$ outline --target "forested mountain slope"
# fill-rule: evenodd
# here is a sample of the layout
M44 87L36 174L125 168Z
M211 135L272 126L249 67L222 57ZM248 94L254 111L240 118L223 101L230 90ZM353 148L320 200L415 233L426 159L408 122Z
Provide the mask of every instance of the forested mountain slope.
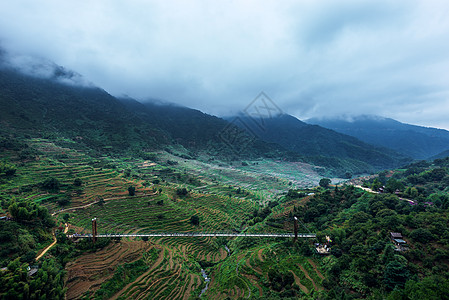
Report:
M375 116L360 116L347 119L341 118L336 118L310 119L305 122L312 124L316 124L357 138L365 142L375 145L391 148L398 152L416 159L427 159L439 153L449 149L449 131L440 129L419 126L402 123L392 119Z

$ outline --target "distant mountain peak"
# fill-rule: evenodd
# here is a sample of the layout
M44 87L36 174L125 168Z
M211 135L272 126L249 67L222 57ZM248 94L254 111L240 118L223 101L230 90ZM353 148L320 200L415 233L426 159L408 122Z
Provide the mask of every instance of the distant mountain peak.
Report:
M444 151L449 149L449 131L433 128L414 125L403 123L390 118L381 117L374 115L362 115L349 118L338 117L318 118L309 119L305 122L319 125L357 138L365 142L375 145L389 148L417 159L426 159Z

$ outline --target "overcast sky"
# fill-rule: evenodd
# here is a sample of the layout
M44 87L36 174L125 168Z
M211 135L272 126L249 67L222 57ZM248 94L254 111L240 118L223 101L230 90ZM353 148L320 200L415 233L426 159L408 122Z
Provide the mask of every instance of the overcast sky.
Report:
M67 1L56 0L28 1L0 1L0 45L11 53L41 57L78 72L113 95L127 95L141 99L152 98L170 101L218 115L235 113L243 109L263 90L283 111L304 119L311 117L333 115L375 114L394 118L404 122L449 129L449 1L380 0L370 1L355 0L247 1L139 1L87 0Z

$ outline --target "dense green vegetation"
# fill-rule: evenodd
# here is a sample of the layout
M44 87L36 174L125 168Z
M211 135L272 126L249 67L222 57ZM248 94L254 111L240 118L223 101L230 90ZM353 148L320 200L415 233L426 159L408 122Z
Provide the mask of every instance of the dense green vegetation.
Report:
M295 207L295 214L304 220L309 229L318 232L318 240L325 242L324 235L332 237L332 256L324 259L327 275L323 285L328 289L327 298L332 299L337 297L356 298L374 295L398 299L427 299L432 297L424 297L422 292L414 289L432 290L431 294L438 298L444 297L449 277L449 219L447 211L449 202L447 197L440 198L440 204L416 205L404 200L393 194L369 194L353 187L329 189L316 195L303 206ZM409 250L397 252L389 236L389 232L400 232L408 242ZM432 187L440 182L434 181L431 186L423 187L422 192L427 194L432 192ZM445 284L437 286L433 282L444 282ZM437 169L426 170L430 175ZM347 291L353 292L347 295Z
M381 188L390 193L394 193L406 198L414 201L416 205L422 209L426 206L430 205L439 208L448 208L449 176L449 158L437 159L431 162L425 161L420 161L409 165L402 169L389 172L381 172L378 177L366 182L365 185L370 187L375 190Z
M2 299L64 299L65 290L63 287L64 272L59 265L52 260L48 260L39 265L39 268L36 274L32 275L28 275L28 268L29 264L25 263L21 263L19 257L9 263L6 271L0 271L0 295Z
M227 122L194 110L169 106L143 105L128 99L120 101L98 89L67 86L2 70L0 80L4 87L0 100L5 109L1 111L0 152L0 299L120 298L178 299L201 296L210 299L277 299L282 298L345 299L366 298L409 299L444 298L449 287L449 158L417 162L397 170L383 171L362 184L375 192L368 192L350 185L335 185L339 179L319 176L337 174L347 179L358 172L402 162L402 157L383 153L380 149L366 148L358 142L337 143L338 136L331 135L338 159L327 153L306 158L260 141L239 154L229 148L223 152L216 134ZM92 233L92 219L96 217L99 233L200 232L293 233L294 217L299 219L300 232L317 233L317 239L236 238L186 237L96 239L76 239L77 234ZM406 251L398 251L389 236L390 232L401 232L408 246ZM327 244L331 247L330 255L318 255L315 243ZM322 145L313 136L315 128L307 127L311 144ZM314 160L325 169L303 163ZM55 239L57 243L36 260ZM212 279L206 287L205 274Z
M0 105L4 108L0 112L1 121L8 126L2 129L9 135L13 133L18 135L53 139L62 137L73 142L72 147L85 150L96 156L103 154L113 155L124 154L151 160L154 150L164 150L186 159L196 159L205 153L210 157L231 160L238 160L242 158L267 158L309 162L326 168L323 174L345 178L345 173L354 174L369 173L386 168L396 167L407 162L406 158L390 150L377 148L355 139L318 126L307 125L291 117L283 117L267 120L263 132L249 133L222 119L191 109L172 105L142 104L132 99L117 99L98 88L70 86L52 80L35 78L23 75L14 70L1 67L0 78L3 92L0 96ZM23 155L34 156L28 151L23 151ZM245 122L251 125L251 120Z

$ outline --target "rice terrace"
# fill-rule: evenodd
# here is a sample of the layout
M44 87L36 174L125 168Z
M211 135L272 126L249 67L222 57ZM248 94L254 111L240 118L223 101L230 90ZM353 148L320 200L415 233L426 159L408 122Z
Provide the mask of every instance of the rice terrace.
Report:
M66 282L68 299L76 299L80 297L165 298L174 299L198 296L207 282L208 288L203 294L221 298L225 295L264 295L263 289L258 282L265 269L269 269L270 261L287 255L283 240L292 245L295 235L291 204L280 206L264 205L268 200L263 196L302 183L290 177L292 165L285 163L285 172L278 175L264 175L270 184L261 185L253 179L260 175L258 168L248 168L196 162L192 165L186 160L168 153L155 154L159 157L152 162L135 159L113 159L108 157L92 158L66 139L55 143L44 139L34 139L27 141L39 155L39 160L27 160L16 174L15 183L10 189L18 191L25 198L46 206L59 221L62 227L67 226L70 246L82 249L79 258L67 259L67 273ZM294 274L299 287L308 294L319 289L321 278L311 276L316 273L313 267L303 270L299 267L288 274ZM43 191L35 185L43 178L58 178L60 189ZM226 285L217 285L215 277L224 270L234 269L234 274L225 279ZM232 173L248 178L248 183L236 187L229 179ZM88 250L92 245L92 221L94 217L98 226L93 250ZM269 226L263 225L263 221L269 213L275 215ZM65 247L55 246L47 255L55 255ZM218 177L227 173L215 171L219 169L228 172L224 185ZM297 237L316 238L315 234L297 233ZM204 269L212 281L206 282L201 273ZM199 224L192 224L192 216L198 216ZM126 279L118 283L116 277L126 275ZM79 187L73 184L75 179L83 182ZM315 178L312 171L305 170L311 178ZM282 256L267 255L280 251ZM131 185L134 189L132 197L128 189ZM14 152L10 151L10 158L14 161ZM300 265L311 266L307 260ZM182 195L183 188L189 191L186 195ZM246 228L249 221L252 229ZM308 181L307 186L314 184Z
M449 80L449 1L430 0L398 1L351 0L237 1L39 1L0 1L0 300L150 299L189 300L296 299L343 300L368 299L403 300L449 299Z

